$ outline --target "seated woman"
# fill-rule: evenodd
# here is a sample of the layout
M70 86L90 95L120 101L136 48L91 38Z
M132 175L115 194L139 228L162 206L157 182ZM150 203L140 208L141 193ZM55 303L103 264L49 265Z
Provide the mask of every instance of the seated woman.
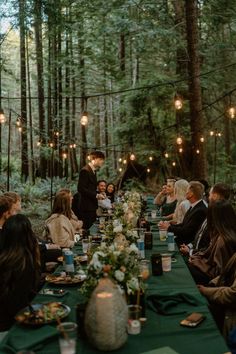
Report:
M111 203L114 203L115 199L115 195L116 189L114 184L112 183L108 183L106 189L106 196L110 199Z
M196 283L206 285L212 279L219 275L225 267L227 262L236 251L236 214L231 204L228 201L220 200L211 203L208 209L207 219L208 231L210 239L210 243L207 249L203 251L200 251L191 256L188 263L189 269Z
M161 216L168 220L172 219L176 206L177 202L176 195L175 197L174 191L175 179L167 179L167 184L163 186L162 191L158 194L154 200L154 204L157 204L160 208L161 212Z
M184 180L186 179L181 179L177 181L176 180L174 187L174 193L177 200L177 202L172 221L172 223L174 223L178 224L182 222L186 213L190 206L190 202L186 199L186 193L188 189L189 185L188 181Z
M45 240L51 239L53 243L57 244L61 247L73 247L75 242L75 233L80 231L82 227L82 221L79 221L73 212L71 208L72 202L72 195L69 189L61 189L56 195L54 199L52 211L51 216L46 220L45 225L45 230L43 236Z
M219 327L226 339L227 339L229 333L236 325L236 309L235 305L236 301L236 253L230 259L224 269L221 275L213 279L207 287L201 285L197 285L200 291L209 301L211 309Z
M32 230L30 221L25 215L17 214L7 219L3 226L0 241L0 272L1 276L0 289L0 332L8 330L14 322L14 317L17 312L29 304L37 292L40 280L40 253L37 239Z

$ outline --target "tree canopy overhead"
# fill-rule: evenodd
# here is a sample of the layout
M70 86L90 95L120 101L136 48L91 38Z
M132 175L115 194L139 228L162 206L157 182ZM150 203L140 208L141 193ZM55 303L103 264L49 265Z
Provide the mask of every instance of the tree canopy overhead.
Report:
M145 0L114 0L108 2L104 0L83 1L55 0L12 0L3 2L0 6L0 105L7 117L12 113L12 137L10 143L21 162L21 178L34 180L36 174L43 178L54 175L61 177L75 177L81 165L85 163L88 151L96 147L106 152L107 162L104 172L110 178L118 178L125 170L125 162L133 152L137 161L145 167L151 183L163 178L169 174L190 178L231 179L235 169L235 87L233 79L236 70L235 49L235 28L236 15L232 1L163 0L152 2ZM6 154L9 143L7 139L7 125L2 125L0 150ZM88 125L81 124L81 116L85 110L88 114ZM180 97L183 105L181 109L176 108L173 101ZM13 123L20 117L21 132Z

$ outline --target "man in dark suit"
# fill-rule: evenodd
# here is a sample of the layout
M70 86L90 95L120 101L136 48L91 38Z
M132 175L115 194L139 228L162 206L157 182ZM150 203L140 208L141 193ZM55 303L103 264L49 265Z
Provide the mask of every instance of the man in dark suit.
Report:
M89 155L90 159L90 162L82 168L79 175L78 188L79 197L80 201L79 204L80 206L77 214L79 219L83 221L83 228L87 230L90 228L96 219L96 212L98 205L97 200L105 198L101 194L97 193L97 183L96 172L103 164L105 159L105 155L100 151L94 151Z
M196 181L192 181L189 183L189 187L186 194L186 199L188 199L190 203L190 208L186 213L182 223L173 225L167 222L160 222L159 226L161 229L165 229L169 232L173 232L176 237L176 241L178 245L185 243L189 243L193 241L198 230L201 225L206 217L207 211L207 207L203 200L202 201L203 196L204 188L200 182Z
M210 241L210 239L207 228L207 219L205 219L199 229L197 233L193 242L187 245L183 244L182 246L181 244L180 250L183 255L191 255L196 252L200 250L206 249L209 245ZM214 185L210 190L209 195L209 204L216 201L221 200L229 200L230 198L231 191L230 186L224 183L219 182Z

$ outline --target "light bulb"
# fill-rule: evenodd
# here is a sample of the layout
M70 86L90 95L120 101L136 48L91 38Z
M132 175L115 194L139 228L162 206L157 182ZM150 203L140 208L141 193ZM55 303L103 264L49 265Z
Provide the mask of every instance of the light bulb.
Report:
M172 162L172 166L176 166L176 162Z
M151 157L150 155L149 160L152 161L153 159L152 155Z
M176 93L174 100L174 105L176 110L180 110L183 106L183 101L179 95L177 94Z
M165 158L168 158L170 156L168 155L170 154L166 153L164 154Z
M203 135L201 138L200 136L200 142L202 142L203 143L205 139L204 139Z
M183 152L183 148L179 148L179 153L182 153Z
M147 168L147 173L150 173L150 168Z
M130 156L130 160L134 161L135 159L135 155L132 153Z
M82 123L80 124L84 126L88 124L88 113L87 112L83 112L80 122Z
M180 137L177 137L176 142L178 145L181 145L183 141L184 140Z
M6 122L6 120L3 109L0 109L0 124L2 124Z
M231 118L233 118L231 119L235 118L236 114L236 110L235 107L231 107L228 109L228 113L230 117Z

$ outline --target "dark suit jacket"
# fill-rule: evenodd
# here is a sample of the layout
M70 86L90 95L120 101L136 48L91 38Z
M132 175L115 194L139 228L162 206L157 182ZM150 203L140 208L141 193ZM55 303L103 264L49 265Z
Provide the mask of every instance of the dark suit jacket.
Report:
M206 217L207 212L207 208L203 201L201 201L195 205L191 210L186 213L182 223L174 225L170 225L168 229L168 231L173 232L176 237L176 241L178 244L185 243L189 243L193 241L198 230L201 225Z
M97 179L95 174L89 165L85 165L81 170L79 175L78 188L78 192L80 195L80 209L82 212L85 211L96 211L96 210L98 206L96 197L97 191Z

